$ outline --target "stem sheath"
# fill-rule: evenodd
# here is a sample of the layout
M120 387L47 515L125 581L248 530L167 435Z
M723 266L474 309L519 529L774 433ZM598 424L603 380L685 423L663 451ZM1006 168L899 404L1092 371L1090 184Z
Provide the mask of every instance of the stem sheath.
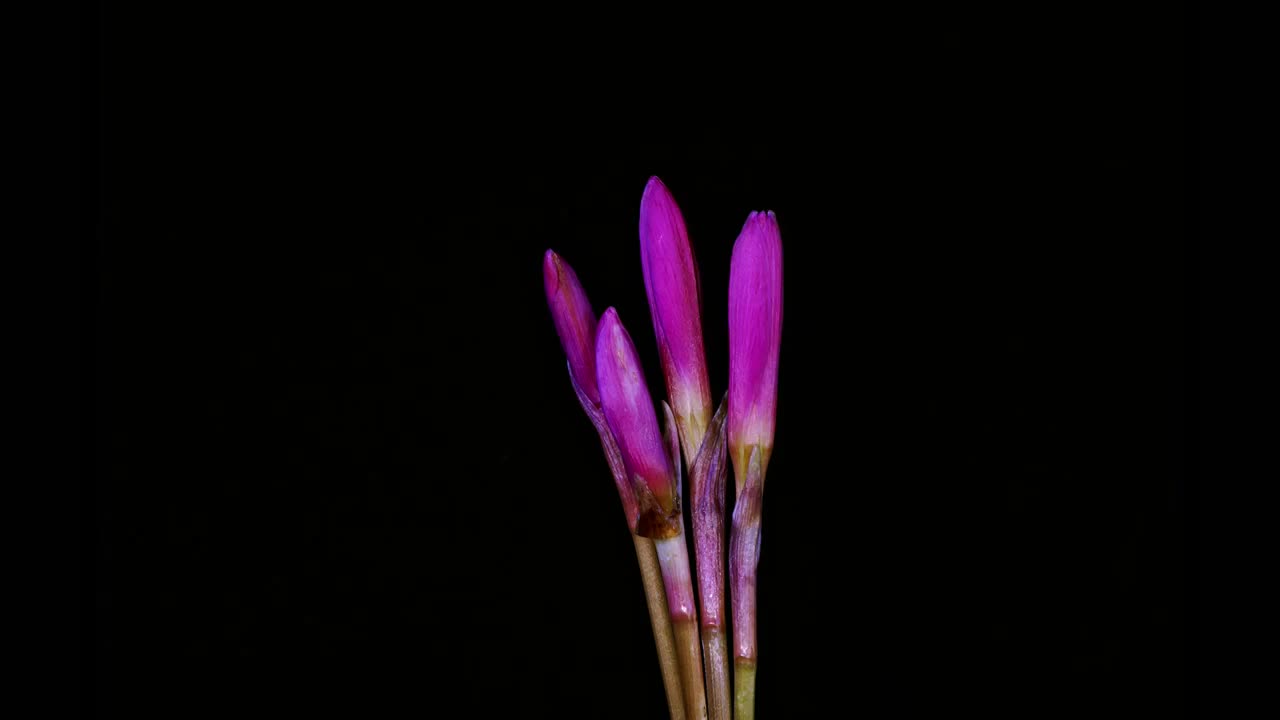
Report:
M724 430L727 403L722 402L703 435L694 438L702 444L690 463L692 518L704 660L706 671L709 720L731 720L729 658L725 634L724 597L725 556L724 551L724 512L728 466Z
M757 657L756 638L757 608L757 572L760 550L763 471L758 448L751 453L745 480L739 487L732 518L729 557L730 591L731 598L735 664L735 717L739 720L753 719Z

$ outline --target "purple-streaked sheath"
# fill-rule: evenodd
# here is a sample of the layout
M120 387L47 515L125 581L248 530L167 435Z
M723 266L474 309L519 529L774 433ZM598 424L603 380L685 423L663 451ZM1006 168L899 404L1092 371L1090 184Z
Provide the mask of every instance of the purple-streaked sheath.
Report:
M618 445L637 498L640 516L636 531L640 535L658 539L680 535L680 498L675 471L661 432L633 342L613 308L608 308L602 317L597 330L596 347L597 384L606 421Z
M733 619L734 652L737 662L756 660L756 576L760 547L760 515L764 473L762 453L758 446L753 446L733 511L729 558L730 585Z
M728 720L732 712L729 665L730 659L724 611L724 582L725 566L724 543L724 512L728 463L724 430L727 403L722 401L707 429L700 452L690 463L692 519L700 605L701 635L706 680L709 717L713 720Z
M724 624L723 611L723 570L724 566L723 525L727 469L724 430L726 403L722 403L710 422L701 451L689 464L693 487L692 507L695 554L699 564L698 582L701 605L701 620L703 628L722 628ZM702 565L708 565L709 572L702 572Z
M752 448L760 447L762 472L767 468L774 438L778 367L782 320L782 248L778 226L773 212L751 212L734 246L731 260L729 289L729 341L730 357L727 435L738 491L742 489Z
M704 432L712 414L712 403L704 350L700 313L700 301L697 268L681 212L670 192L658 177L651 177L646 186L641 201L639 230L642 266L646 291L669 397L679 429L685 456L691 460L699 450Z

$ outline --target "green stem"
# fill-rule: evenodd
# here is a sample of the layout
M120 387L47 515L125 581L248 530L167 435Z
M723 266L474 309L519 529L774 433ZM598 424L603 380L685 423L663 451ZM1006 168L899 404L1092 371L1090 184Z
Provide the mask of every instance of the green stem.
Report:
M734 720L754 720L755 694L756 661L738 658L735 663L734 685L735 695L735 709Z

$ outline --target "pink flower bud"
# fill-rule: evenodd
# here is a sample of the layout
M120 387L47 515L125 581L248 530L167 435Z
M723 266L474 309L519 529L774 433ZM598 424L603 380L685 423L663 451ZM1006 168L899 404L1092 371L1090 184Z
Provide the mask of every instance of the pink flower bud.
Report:
M595 365L595 345L596 319L588 299L573 269L549 248L545 253L543 266L545 291L556 329L569 364L570 372L574 380L593 403L599 403Z
M713 410L703 342L697 267L680 210L670 192L656 176L647 183L641 202L639 228L642 265L647 296L671 406L675 414L686 456L692 458L697 452Z
M729 344L730 356L727 435L737 484L741 490L753 446L760 448L762 472L768 461L774 438L779 354L782 319L782 253L779 229L773 212L752 212L732 249L729 288Z
M627 470L633 482L640 508L640 517L636 533L652 537L668 537L680 533L678 481L668 446L659 427L654 407L633 342L612 307L602 316L598 329L596 348L597 384L606 421L617 442Z

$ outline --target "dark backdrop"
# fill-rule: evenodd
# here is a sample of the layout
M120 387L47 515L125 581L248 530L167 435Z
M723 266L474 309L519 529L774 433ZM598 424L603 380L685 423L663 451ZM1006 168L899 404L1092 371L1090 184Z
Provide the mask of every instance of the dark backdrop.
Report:
M101 17L101 244L95 249L99 478L91 497L97 573L92 690L101 708L122 716L261 714L660 718L664 702L635 563L598 441L574 399L542 293L540 257L551 246L576 268L598 312L615 305L637 342L653 390L662 388L642 285L636 231L640 192L651 173L661 175L682 206L701 266L708 363L717 397L727 385L725 306L730 247L749 210L774 209L783 228L786 297L777 436L765 503L760 589L759 717L910 716L942 710L992 716L1180 716L1187 695L1182 564L1185 208L1179 34L1174 14L1022 10L1019 16L971 11L808 23L802 37L772 26L672 38L619 53L612 36L580 46L537 33L468 35L450 20L304 12L156 18L114 9Z

